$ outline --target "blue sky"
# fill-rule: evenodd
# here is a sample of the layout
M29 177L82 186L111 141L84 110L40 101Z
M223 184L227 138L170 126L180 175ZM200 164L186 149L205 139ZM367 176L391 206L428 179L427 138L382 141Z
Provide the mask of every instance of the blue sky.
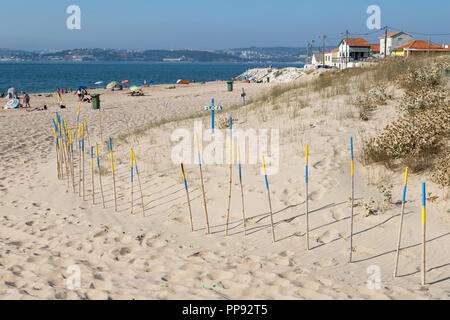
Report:
M2 3L2 18L0 22L0 47L6 48L36 50L53 48L62 49L84 47L146 49L176 49L191 48L208 50L255 46L304 46L307 40L315 39L316 43L321 42L319 36L326 34L329 38L328 45L337 44L340 33L348 29L354 33L367 33L366 21L368 17L366 10L369 5L379 5L381 9L381 24L419 33L450 33L450 0L386 0L382 1L372 0L307 0L163 0L68 0L15 0ZM74 4L81 8L81 30L67 30L66 25L67 15L66 8ZM438 43L450 43L450 36L432 36L432 41ZM367 35L368 42L376 42L376 35ZM427 39L426 35L416 35L415 39Z

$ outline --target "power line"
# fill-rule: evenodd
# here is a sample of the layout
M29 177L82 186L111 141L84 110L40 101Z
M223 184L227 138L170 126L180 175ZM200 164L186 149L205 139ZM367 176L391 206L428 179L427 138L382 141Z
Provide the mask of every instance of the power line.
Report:
M394 30L400 30L404 32L417 35L434 36L446 36L450 35L450 33L438 33L434 34L430 33L421 33L408 31L401 28L395 28L391 26L389 29Z

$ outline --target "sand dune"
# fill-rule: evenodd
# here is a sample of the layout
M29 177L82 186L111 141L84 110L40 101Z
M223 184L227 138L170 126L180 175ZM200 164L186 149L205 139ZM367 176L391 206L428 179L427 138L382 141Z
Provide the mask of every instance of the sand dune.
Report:
M86 201L73 193L71 183L57 180L55 148L51 120L57 110L73 128L78 104L74 96L64 95L64 104L69 107L62 111L56 108L56 98L32 96L32 106L48 105L49 111L29 112L22 110L0 112L0 298L6 299L449 299L450 250L448 209L449 201L436 185L429 183L428 190L441 197L428 207L427 286L420 286L420 183L426 176L410 176L399 275L395 280L392 276L400 208L395 202L401 198L403 178L401 172L392 173L381 167L364 167L356 160L354 263L348 263L350 173L349 158L349 136L355 137L355 151L360 147L359 133L363 125L366 133L374 132L393 119L396 112L393 102L375 112L371 121L363 123L355 116L356 110L347 104L344 96L329 98L298 91L274 103L264 103L233 110L234 128L280 128L280 166L278 174L269 177L277 243L272 243L270 217L264 180L260 172L261 165L243 165L243 174L247 224L247 237L244 232L237 166L233 166L232 200L230 213L229 236L225 237L228 184L228 165L203 165L211 235L207 236L198 165L186 164L195 232L191 233L185 193L179 166L171 162L171 133L178 128L193 129L193 119L149 125L165 120L202 111L212 98L225 107L217 121L230 115L227 108L241 103L240 88L245 87L249 99L267 92L272 84L237 84L234 93L226 92L226 83L216 82L168 89L164 85L144 89L146 97L127 97L124 92L106 92L101 96L106 118L99 129L99 113L82 104L81 119L86 119L89 127L89 144L100 143L102 166L109 171L109 160L105 142L108 136L113 136L115 153L118 212L114 212L114 203L111 174L105 173L103 180L106 209L102 209L98 175L94 175L96 204L92 206L89 156L86 152ZM140 169L145 209L143 216L138 188L135 183L133 215L130 208L129 147L134 147ZM310 149L310 251L306 250L305 230L304 147L307 142ZM392 182L394 204L385 205L376 185ZM70 291L66 282L73 275L68 268L75 265L80 268L81 287ZM380 289L369 289L371 265L380 270ZM381 207L377 214L365 217L364 205L373 200ZM203 128L210 128L209 115L205 112ZM300 99L308 94L310 103L301 107ZM131 131L145 125L148 129L129 135ZM168 101L170 106L162 112L162 105ZM78 166L75 170L75 181L78 177Z

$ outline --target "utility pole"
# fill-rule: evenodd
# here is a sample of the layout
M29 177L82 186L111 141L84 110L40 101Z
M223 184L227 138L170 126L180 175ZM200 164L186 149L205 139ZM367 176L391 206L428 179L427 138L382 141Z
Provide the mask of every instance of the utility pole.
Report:
M310 64L312 64L313 52L313 46L314 40L311 40L310 45L310 53L311 57Z
M307 41L306 44L306 51L305 64L306 66L309 62L309 45Z
M349 36L349 32L350 31L346 30L346 51L345 64L345 68L347 68L348 59L349 53L349 49L350 47L348 42Z
M387 54L387 38L388 30L388 26L385 26L385 39L384 54L384 58L386 58Z
M325 43L326 35L323 35L323 66L325 66Z

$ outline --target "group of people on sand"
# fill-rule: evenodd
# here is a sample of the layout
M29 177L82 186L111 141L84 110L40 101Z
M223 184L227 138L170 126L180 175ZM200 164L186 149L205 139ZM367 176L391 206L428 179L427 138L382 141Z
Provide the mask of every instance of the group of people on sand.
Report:
M6 95L4 94L6 93L2 92L1 91L0 98L15 99L22 100L22 107L25 108L29 108L31 107L30 103L31 97L30 99L30 95L23 91L21 91L22 98L19 96L18 91L16 88L10 87L12 88L9 88Z

